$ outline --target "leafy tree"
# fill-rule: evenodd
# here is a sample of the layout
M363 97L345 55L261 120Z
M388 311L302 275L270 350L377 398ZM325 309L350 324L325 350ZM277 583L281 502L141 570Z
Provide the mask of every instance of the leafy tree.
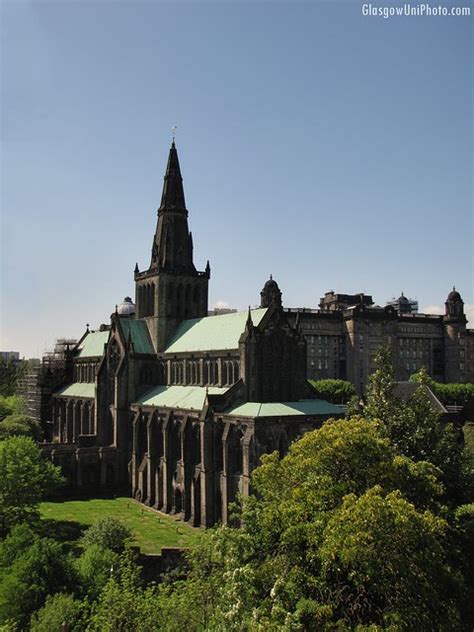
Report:
M89 527L84 534L82 541L83 545L87 547L94 545L117 552L123 551L125 545L130 539L132 535L130 529L117 520L111 517L106 517L99 520Z
M43 607L33 614L29 628L31 632L64 632L65 629L69 632L81 632L86 628L89 605L86 601L80 601L70 594L60 593L48 596Z
M10 565L2 567L0 574L0 624L10 620L16 621L20 628L25 628L30 619L31 615L43 605L48 595L57 592L66 592L73 589L76 583L72 567L60 544L48 538L35 538L29 546L27 541L22 552L14 558ZM23 534L17 532L10 536L15 540L14 548Z
M435 514L440 509L436 499L441 490L436 478L438 470L429 463L416 463L396 453L388 439L381 436L379 424L359 418L327 422L321 429L306 434L290 447L289 453L281 461L277 453L263 457L261 466L254 471L252 482L257 494L242 501L240 528L222 527L204 535L198 548L190 558L191 570L188 579L158 588L156 596L162 629L213 630L239 631L268 630L351 630L412 629L410 621L420 622L417 631L454 630L459 622L457 590L462 588L462 581L451 569L446 551L446 522ZM407 582L396 595L390 589ZM420 588L416 582L417 576L423 582Z
M25 409L25 404L24 399L16 395L6 396L0 395L0 422L6 417L11 415L15 415L22 414Z
M127 551L122 556L119 567L113 571L100 596L93 606L92 615L87 629L98 632L114 632L118 630L132 630L136 632L149 632L162 629L159 625L160 612L157 606L156 597L156 589L152 586L145 589L141 583L139 567L133 562L133 555L131 551Z
M42 439L43 433L40 425L37 420L32 417L25 415L18 415L10 415L4 418L0 423L0 440L13 436L31 436L35 441L39 441Z
M346 404L355 394L355 390L353 384L345 380L331 379L323 379L325 380L310 381L310 383L316 393L318 398L338 404Z
M471 500L474 488L474 474L471 461L464 447L462 430L449 423L441 423L439 414L434 410L423 386L430 384L430 379L424 370L418 373L420 385L408 402L403 402L394 395L395 384L389 349L382 349L376 357L378 368L370 377L364 414L371 419L380 419L382 423L382 431L390 440L398 451L416 461L429 461L438 467L442 473L441 479L446 489L446 498L452 506Z
M26 369L26 363L17 361L11 358L6 359L0 356L0 395L5 397L14 396L18 380L24 373Z
M80 580L84 592L91 601L97 599L113 572L119 568L120 564L120 556L113 551L107 548L103 548L97 544L91 544L78 559L76 563L77 570Z
M38 504L46 495L57 489L64 481L59 469L44 458L40 449L30 437L14 436L0 442L0 532L6 532L14 525L22 521L36 517Z
M460 622L456 599L459 583L452 571L441 544L445 536L447 525L444 520L428 512L420 513L396 491L384 495L381 486L376 486L358 498L353 494L346 496L341 507L330 519L325 529L320 552L322 578L331 588L331 601L335 618L342 621L351 629L359 624L365 625L376 623L384 628L427 630L439 629L460 630Z

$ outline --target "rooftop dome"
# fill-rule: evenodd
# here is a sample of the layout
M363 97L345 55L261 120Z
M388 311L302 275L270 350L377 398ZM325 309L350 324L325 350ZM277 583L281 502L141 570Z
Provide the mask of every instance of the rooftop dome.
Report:
M272 275L271 274L269 280L267 280L264 286L264 289L279 289L277 282L273 279Z
M125 297L122 302L117 307L117 314L124 316L129 316L134 315L136 310L135 305L130 297Z
M277 283L273 278L271 274L270 277L266 282L260 294L261 298L261 307L269 307L274 301L281 307L281 298L282 294Z
M400 297L397 300L399 304L401 303L406 305L407 303L409 306L410 302L409 299L405 296L404 296L403 292L402 292Z
M448 295L447 300L450 301L458 301L462 300L461 297L460 293L456 290L454 286L453 285L453 289Z

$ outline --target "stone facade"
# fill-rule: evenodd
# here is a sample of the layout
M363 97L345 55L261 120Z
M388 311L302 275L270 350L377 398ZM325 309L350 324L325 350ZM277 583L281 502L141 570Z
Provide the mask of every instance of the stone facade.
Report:
M291 309L285 310L291 323L298 319L307 343L307 377L314 380L331 378L350 380L359 393L363 394L369 375L374 371L374 356L380 346L389 346L392 350L396 379L400 381L407 380L411 374L424 367L435 380L442 382L474 382L474 330L467 329L463 302L459 293L454 288L445 302L445 315L422 314L413 312L398 299L401 308L388 305L383 308L374 305L372 297L364 294L351 295L329 292L320 300L319 309Z

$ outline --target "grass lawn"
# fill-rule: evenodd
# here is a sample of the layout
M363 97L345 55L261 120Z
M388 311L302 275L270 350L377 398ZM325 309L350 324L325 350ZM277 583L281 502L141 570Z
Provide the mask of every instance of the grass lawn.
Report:
M152 511L130 498L124 497L109 499L72 500L61 502L45 502L40 505L41 517L52 537L72 544L80 538L83 531L91 524L104 517L112 517L118 519L132 531L135 545L139 546L142 553L159 553L162 546L192 547L199 537L200 531L168 516Z

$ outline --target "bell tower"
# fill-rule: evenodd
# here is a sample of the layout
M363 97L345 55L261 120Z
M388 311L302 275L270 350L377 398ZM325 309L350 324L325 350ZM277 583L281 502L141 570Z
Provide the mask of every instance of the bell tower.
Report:
M183 185L177 150L173 139L164 178L163 190L158 213L157 225L153 240L150 265L147 270L140 272L136 264L134 277L136 286L136 318L146 321L156 352L161 352L182 320L207 316L208 304L208 283L210 276L210 267L208 261L204 271L197 271L193 262L193 240L188 225L188 212L186 208Z

